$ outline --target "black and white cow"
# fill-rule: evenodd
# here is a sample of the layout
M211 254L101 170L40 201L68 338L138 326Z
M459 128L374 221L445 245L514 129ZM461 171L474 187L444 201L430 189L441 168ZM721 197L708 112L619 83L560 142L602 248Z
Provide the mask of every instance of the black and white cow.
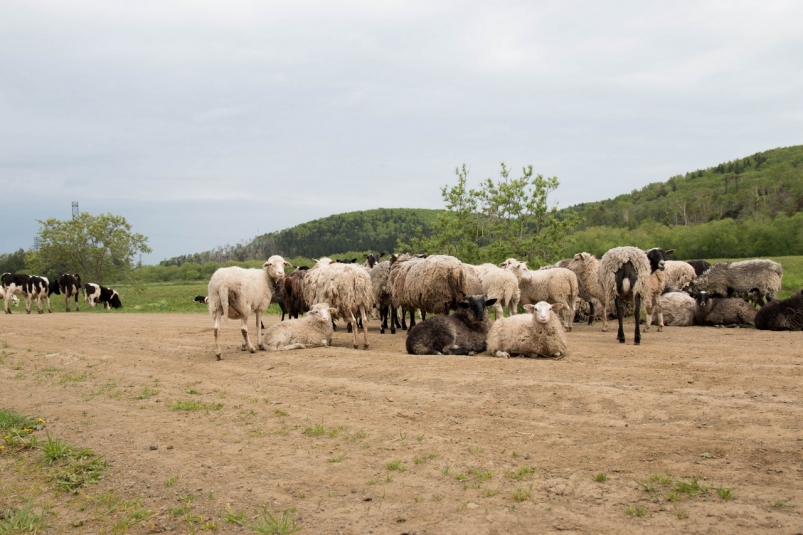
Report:
M122 308L122 305L119 296L116 291L110 288L104 287L94 283L86 283L84 289L85 289L86 299L91 307L94 308L96 303L103 303L106 309L113 308Z
M195 302L201 304L208 304L208 296L197 295L193 300Z
M66 311L71 312L70 303L71 297L74 297L75 301L76 311L79 311L78 301L79 291L81 287L81 280L80 275L77 274L73 275L64 273L58 278L58 285L60 289L60 292L56 291L55 293L60 293L64 295L66 300Z
M25 292L25 286L30 276L26 274L20 274L4 273L0 278L4 292L5 297L4 302L4 310L6 314L11 314L8 304L11 297L15 295L21 295L25 297L26 303L26 308L29 314L30 312L30 300Z
M11 295L10 299L14 305L14 306L18 306L20 301L19 300L15 295ZM5 299L5 293L4 289L0 286L0 299Z
M42 299L46 299L48 312L52 313L50 301L51 286L49 278L31 275L25 284L24 294L27 294L26 303L26 310L29 315L31 311L30 303L31 299L35 299L38 313L41 314L43 313Z

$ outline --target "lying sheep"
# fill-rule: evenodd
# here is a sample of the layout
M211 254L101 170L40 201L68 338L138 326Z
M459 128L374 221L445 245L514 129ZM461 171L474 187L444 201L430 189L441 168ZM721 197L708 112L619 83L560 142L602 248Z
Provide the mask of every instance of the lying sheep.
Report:
M328 258L315 259L315 265L309 269L304 277L304 297L308 303L329 303L338 316L348 321L353 337L353 347L358 349L357 334L358 328L355 314L359 314L363 327L363 349L367 350L369 346L367 334L367 314L373 307L374 303L370 277L367 269L360 265L352 263L334 263Z
M770 260L756 259L747 261L733 262L723 262L715 264L691 282L690 287L693 294L704 291L715 297L737 297L753 301L760 306L764 306L764 299L773 300L781 287L783 268L779 263Z
M706 292L699 292L697 295L697 306L695 312L695 325L702 325L750 326L755 325L755 319L757 312L755 308L743 300L738 298L723 298L713 297Z
M216 360L222 360L219 338L221 317L227 317L231 319L240 319L243 339L241 350L248 350L253 354L256 350L249 339L247 321L250 314L255 312L256 318L257 341L261 344L261 316L270 304L272 299L274 281L284 277L284 267L287 263L280 255L273 255L263 264L262 269L244 269L236 266L220 268L213 274L208 285L208 303L210 315L214 317L214 338ZM260 350L265 348L260 345Z
M674 288L683 289L696 277L696 273L694 267L687 262L670 260L666 260L665 265L666 285Z
M755 326L757 329L779 331L784 330L795 331L799 331L803 330L803 290L784 300L772 300L765 304L757 313L755 317Z
M531 313L504 318L494 322L488 334L487 343L487 352L494 357L508 358L513 355L518 355L526 357L549 357L560 358L565 356L567 349L565 331L558 317L555 313L556 309L564 307L561 303L550 304L544 301L534 304L528 304L524 305L525 310Z
M333 333L331 315L333 311L327 303L317 303L308 311L306 316L299 319L290 319L273 325L266 330L263 345L267 351L279 351L299 349L304 349L308 347L326 347L331 345Z
M665 326L691 326L695 324L696 302L694 298L684 292L678 291L664 293L662 296L662 305Z
M579 294L578 279L574 272L566 268L555 267L551 269L531 271L527 269L526 262L521 262L513 258L509 258L501 264L504 268L513 272L519 281L520 295L520 303L525 304L533 304L543 301L551 303L560 303L565 306L560 308L559 314L563 320L565 329L570 332L572 328L575 302Z
M457 303L457 309L453 314L432 317L411 328L407 335L406 348L408 353L420 355L431 354L471 355L485 351L486 347L486 338L491 324L488 318L487 308L495 303L495 299L486 300L485 296L479 295L473 295Z

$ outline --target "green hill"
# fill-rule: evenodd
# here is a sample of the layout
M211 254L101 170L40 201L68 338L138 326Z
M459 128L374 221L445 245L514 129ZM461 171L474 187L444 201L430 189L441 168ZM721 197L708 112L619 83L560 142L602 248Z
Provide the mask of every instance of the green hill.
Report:
M192 262L200 264L211 261L221 262L230 260L241 261L266 258L273 254L280 254L287 258L303 257L308 258L341 254L353 251L393 252L399 239L408 241L414 236L430 236L439 210L398 208L394 209L381 208L333 215L305 223L280 231L257 236L249 243L223 247L210 251L171 258L159 264L169 266Z
M791 216L803 210L803 145L770 150L708 168L675 176L664 182L653 183L633 192L602 201L580 204L563 210L580 214L584 221L581 228L604 226L633 229L648 220L671 226L687 226L725 219L742 220L750 218L773 218L780 214Z

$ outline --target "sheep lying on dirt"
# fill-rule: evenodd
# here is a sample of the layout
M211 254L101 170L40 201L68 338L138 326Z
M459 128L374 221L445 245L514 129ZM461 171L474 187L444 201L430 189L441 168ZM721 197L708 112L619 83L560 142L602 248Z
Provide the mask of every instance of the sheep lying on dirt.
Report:
M696 310L696 300L685 292L677 291L664 293L662 296L662 306L665 326L690 326L695 324L694 322Z
M308 311L306 316L299 319L291 319L273 325L266 330L263 345L267 351L281 351L323 346L324 347L331 345L333 332L331 318L331 311L327 303L317 303Z
M757 311L753 306L741 299L735 298L722 298L712 297L706 292L699 292L697 295L697 305L695 313L695 325L702 325L748 326L754 326Z
M214 317L214 334L215 352L217 360L222 360L219 338L221 317L241 320L241 331L243 338L242 351L247 349L253 354L256 350L249 339L247 324L248 316L254 312L256 317L257 340L261 344L261 315L271 303L274 281L284 277L284 267L286 263L280 255L273 255L264 263L262 269L245 269L235 266L218 269L212 276L208 285L208 303L210 315Z
M558 303L552 304L542 301L535 304L527 304L523 307L532 314L523 314L501 319L493 323L487 337L487 352L492 356L504 358L508 358L512 355L518 355L526 357L550 357L559 358L566 355L566 342L565 331L558 317L554 311L565 305Z
M374 302L370 277L367 269L360 265L352 263L335 263L329 258L322 258L315 261L315 265L309 269L304 277L304 296L307 303L329 303L338 316L348 321L353 337L353 348L358 349L357 334L358 328L355 314L359 314L363 327L363 349L367 350L369 346L367 334L368 312L372 309Z
M760 306L764 306L764 299L773 300L781 287L783 268L779 263L770 260L756 259L747 261L733 262L723 262L715 264L691 282L690 286L693 294L704 291L715 297L737 297L753 301Z
M758 311L755 317L755 325L757 329L778 331L782 330L797 331L803 330L803 290L784 300L774 300L767 303Z
M409 329L406 344L407 353L420 355L431 354L471 355L485 351L486 347L486 337L491 324L488 318L487 308L495 303L495 299L486 300L485 296L480 295L468 296L465 300L457 303L456 311L450 315L434 316Z
M533 304L543 301L551 303L560 303L565 306L560 308L559 314L563 321L565 329L570 332L572 328L575 302L579 294L578 278L570 269L555 267L551 269L534 271L527 269L526 262L521 262L513 258L509 258L500 265L515 274L519 282L520 294L520 303L525 304Z

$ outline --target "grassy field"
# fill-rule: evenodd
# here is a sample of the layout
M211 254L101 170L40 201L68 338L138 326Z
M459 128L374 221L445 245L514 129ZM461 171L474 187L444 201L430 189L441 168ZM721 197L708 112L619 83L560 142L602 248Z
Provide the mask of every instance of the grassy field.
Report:
M803 256L782 256L780 257L766 257L781 264L784 270L781 291L777 297L781 299L786 299L803 288ZM710 263L729 261L742 261L747 259L709 259Z
M105 310L99 307L91 310L82 295L78 303L82 312L105 313L166 312L193 312L201 314L208 314L207 306L193 302L195 295L206 295L208 280L197 281L159 282L143 283L138 288L130 285L120 284L112 286L120 294L124 308L120 310ZM769 257L784 267L782 290L777 297L786 298L803 288L803 256ZM54 312L62 312L66 310L64 296L52 295L51 305ZM268 308L267 314L281 314L278 305L274 304ZM745 259L710 259L711 263L726 261L737 261ZM13 312L25 311L22 302L18 308L12 308ZM34 303L31 310L35 310Z

